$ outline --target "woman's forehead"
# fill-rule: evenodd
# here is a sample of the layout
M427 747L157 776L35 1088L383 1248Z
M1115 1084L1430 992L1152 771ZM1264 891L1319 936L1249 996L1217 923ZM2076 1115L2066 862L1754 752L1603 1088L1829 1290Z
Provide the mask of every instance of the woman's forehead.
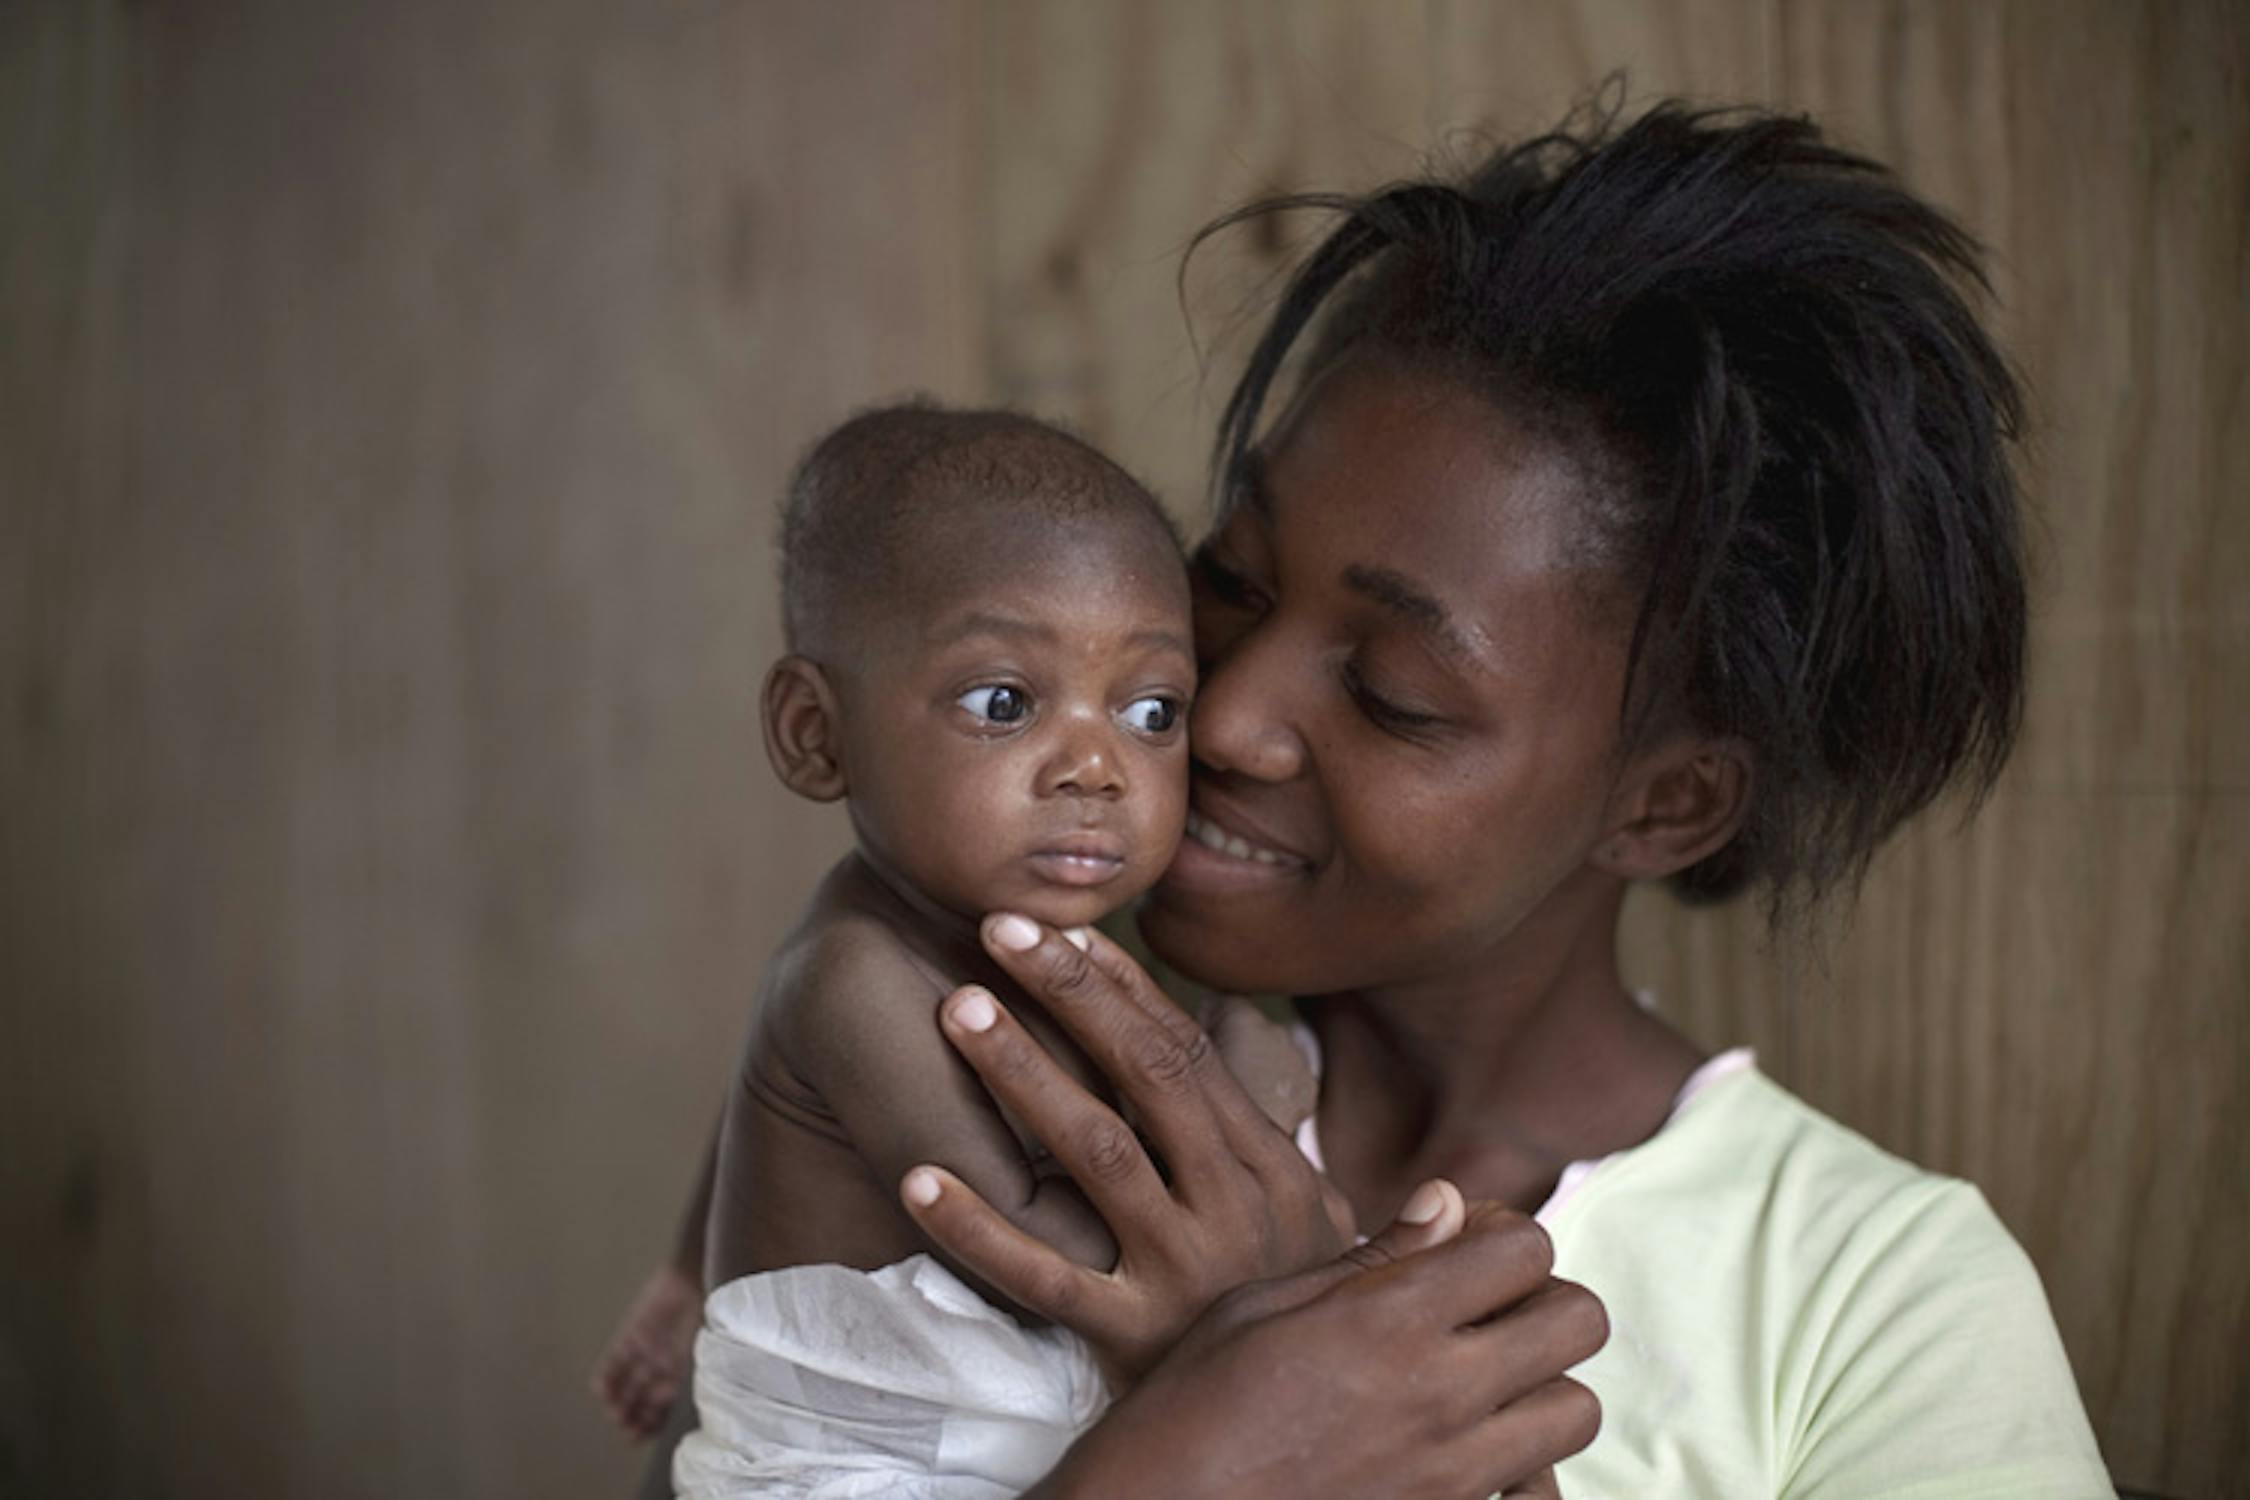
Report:
M1592 562L1584 542L1585 488L1575 467L1554 443L1534 436L1497 404L1450 381L1390 365L1342 366L1310 388L1247 466L1237 504L1296 548L1310 546L1348 587L1373 578L1419 613L1433 600L1455 614L1526 586L1563 583L1582 594Z

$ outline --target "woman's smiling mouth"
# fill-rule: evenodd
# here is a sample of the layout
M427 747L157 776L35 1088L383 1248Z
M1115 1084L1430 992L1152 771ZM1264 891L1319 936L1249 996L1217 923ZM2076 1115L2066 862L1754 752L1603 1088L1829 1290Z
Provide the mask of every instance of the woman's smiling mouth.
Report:
M1223 827L1216 821L1191 809L1186 815L1186 836L1204 848L1235 859L1288 869L1303 869L1306 862L1293 855L1257 844Z

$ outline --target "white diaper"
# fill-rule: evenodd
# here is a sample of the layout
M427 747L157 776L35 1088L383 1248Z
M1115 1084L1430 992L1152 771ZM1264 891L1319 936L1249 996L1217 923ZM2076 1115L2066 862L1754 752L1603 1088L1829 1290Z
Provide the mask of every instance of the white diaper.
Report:
M1084 1341L1060 1328L1028 1330L992 1306L925 1253L870 1274L832 1265L801 1266L737 1279L711 1293L696 1346L695 1397L700 1426L676 1450L672 1483L683 1500L755 1496L834 1500L881 1495L917 1500L994 1500L1018 1494L1042 1477L1107 1404L1103 1381Z

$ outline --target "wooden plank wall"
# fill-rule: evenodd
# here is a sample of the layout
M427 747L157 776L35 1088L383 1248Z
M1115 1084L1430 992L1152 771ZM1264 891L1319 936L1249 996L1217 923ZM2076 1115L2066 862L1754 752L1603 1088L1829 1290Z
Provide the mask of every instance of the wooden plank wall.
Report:
M611 7L585 0L156 6L23 0L0 23L0 1495L618 1493L634 1471L581 1394L584 1365L667 1232L764 951L841 830L769 789L750 709L776 634L766 543L772 491L796 446L852 404L909 389L1020 401L1079 420L1191 512L1237 325L1303 227L1215 245L1187 280L1201 356L1183 332L1174 271L1192 228L1245 195L1287 186L1359 186L1552 119L1614 68L1632 87L1807 107L1951 207L1997 249L2002 324L2037 393L2041 604L2028 735L2003 790L1966 833L1934 821L1884 858L1850 927L1817 951L1766 944L1753 914L1634 910L1630 962L1707 1041L1755 1040L1773 1072L1887 1145L1979 1181L2038 1261L2119 1480L2189 1496L2250 1493L2250 1104L2250 782L2250 531L2242 252L2250 135L2244 24L2225 0L1867 3L1863 0L768 3Z

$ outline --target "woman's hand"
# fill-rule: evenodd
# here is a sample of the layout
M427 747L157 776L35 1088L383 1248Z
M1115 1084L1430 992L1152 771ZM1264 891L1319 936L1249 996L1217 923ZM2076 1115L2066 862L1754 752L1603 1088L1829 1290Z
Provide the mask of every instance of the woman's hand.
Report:
M1552 1465L1584 1448L1599 1430L1600 1408L1592 1393L1562 1373L1597 1350L1608 1332L1599 1302L1582 1288L1552 1279L1550 1243L1534 1221L1498 1205L1480 1204L1454 1238L1438 1247L1400 1253L1413 1236L1388 1231L1324 1268L1243 1289L1220 1300L1130 1394L1119 1401L1033 1493L1046 1497L1152 1494L1250 1499L1321 1494L1478 1500L1487 1495L1556 1496Z
M987 947L1110 1077L1166 1160L1160 1175L1123 1119L1072 1080L983 990L956 991L941 1008L943 1027L995 1096L1038 1134L1109 1222L1121 1250L1112 1272L1090 1272L1019 1231L948 1173L924 1166L905 1174L901 1196L924 1232L1006 1295L1088 1338L1124 1395L1035 1492L1042 1495L1290 1496L1363 1493L1402 1496L1554 1495L1551 1465L1590 1443L1599 1423L1599 1403L1564 1372L1599 1348L1608 1331L1600 1303L1584 1289L1551 1278L1552 1247L1534 1221L1493 1204L1467 1211L1450 1183L1425 1184L1399 1222L1368 1243L1336 1254L1349 1230L1349 1210L1219 1066L1204 1036L1107 940L1001 917L986 922Z
M1126 954L1096 932L1062 934L1024 918L1002 915L984 924L986 947L1018 983L1039 1000L1113 1083L1165 1163L1161 1173L1122 1116L1079 1086L982 988L959 990L941 1006L941 1025L996 1098L1039 1137L1108 1224L1120 1250L1109 1273L1088 1271L1015 1227L948 1172L924 1166L906 1174L901 1193L908 1210L931 1238L1018 1305L1076 1331L1092 1345L1114 1390L1126 1388L1165 1352L1215 1298L1247 1282L1291 1273L1332 1260L1351 1236L1349 1207L1234 1082L1202 1029L1162 995Z

